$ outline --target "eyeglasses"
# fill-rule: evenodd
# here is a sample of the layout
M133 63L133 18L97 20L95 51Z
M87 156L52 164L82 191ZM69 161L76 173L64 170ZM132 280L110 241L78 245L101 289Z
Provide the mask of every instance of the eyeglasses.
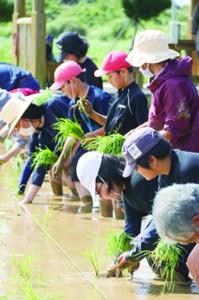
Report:
M97 192L97 194L100 194L101 189L103 185L104 184L108 191L109 188L107 184L104 179L100 176L98 175L99 178L102 182ZM111 192L116 195L119 196L120 196L120 193L118 193L111 189L110 192Z

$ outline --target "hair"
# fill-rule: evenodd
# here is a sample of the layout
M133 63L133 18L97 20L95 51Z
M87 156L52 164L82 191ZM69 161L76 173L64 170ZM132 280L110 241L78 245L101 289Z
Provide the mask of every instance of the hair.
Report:
M67 52L71 54L73 54L79 59L87 54L87 53L89 46L88 41L83 37L78 34L80 44L79 42L78 46L77 44L76 47L72 48L68 51Z
M160 160L162 160L171 153L171 147L172 149L170 142L167 140L162 138L158 143L145 154L140 158L137 160L136 164L142 167L147 169L151 169L150 164L151 160L151 156L153 156Z
M32 103L31 103L23 114L21 118L34 119L40 119L41 117L44 113L44 105L39 105L39 106Z
M113 155L104 155L102 159L102 162L100 168L98 172L98 175L107 183L109 193L113 188L113 182L117 185L122 188L124 181L124 179L122 175L125 167L125 159L119 156ZM97 175L96 182L102 182L98 176Z
M76 76L75 77L79 79L83 82L86 82L85 74L84 70L83 72Z
M185 241L191 238L195 234L193 233L199 232L199 227L193 222L192 218L197 215L199 215L199 184L188 183L186 184L175 184L171 186L165 188L159 191L156 195L154 200L153 211L153 216L155 225L160 236L172 240L180 240Z
M129 73L133 73L134 71L133 66L129 66L131 67L125 68L127 69ZM120 73L120 70L118 70L114 71L118 74Z

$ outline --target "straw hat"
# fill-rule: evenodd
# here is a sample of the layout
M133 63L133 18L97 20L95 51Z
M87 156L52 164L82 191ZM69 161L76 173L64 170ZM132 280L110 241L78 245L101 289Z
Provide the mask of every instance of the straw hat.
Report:
M176 51L168 48L168 42L166 36L162 31L154 30L146 30L141 32L136 35L133 48L126 60L128 62L133 66L138 67L142 66L145 63L158 63L164 61L168 59L173 59L179 56L180 54Z
M7 123L10 127L10 129L8 133L8 137L9 137L16 125L26 110L32 102L34 99L35 95L34 94L25 97L25 101L21 99L13 97L5 104L0 114L0 119Z

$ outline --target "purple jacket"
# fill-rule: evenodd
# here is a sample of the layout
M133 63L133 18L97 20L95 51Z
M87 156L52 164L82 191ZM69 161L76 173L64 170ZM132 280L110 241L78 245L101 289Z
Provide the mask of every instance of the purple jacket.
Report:
M152 98L148 121L150 122L147 124L157 130L163 129L171 132L173 137L172 141L172 147L187 151L199 152L199 97L195 87L189 78L191 74L192 60L188 55L181 58L173 60L167 63L165 67L155 79L150 81L150 83L147 88L152 92Z

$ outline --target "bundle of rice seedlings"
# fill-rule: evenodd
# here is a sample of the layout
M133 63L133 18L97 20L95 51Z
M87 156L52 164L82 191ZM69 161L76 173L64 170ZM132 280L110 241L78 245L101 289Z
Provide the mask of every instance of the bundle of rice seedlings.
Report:
M82 98L78 99L76 103L73 107L78 107L80 112L85 113L83 114L87 114L86 110L85 110L83 102L87 101L85 100L89 101L85 98Z
M170 243L166 242L162 239L160 239L157 246L154 251L150 254L152 260L154 261L156 268L161 270L161 275L165 282L163 289L164 292L167 285L169 290L173 290L175 283L175 270L178 263L182 248L177 247L177 243Z
M42 105L44 103L52 96L52 92L50 91L44 91L46 92L39 93L34 95L34 99L32 103L38 106Z
M90 151L93 150L104 153L105 154L112 154L121 156L122 154L122 146L126 138L122 135L118 133L115 133L108 136L99 136L94 139L92 138L86 138L81 142L85 149L90 150Z
M58 155L57 155L53 152L47 147L45 149L41 149L37 147L36 149L38 150L33 153L32 152L31 159L33 160L32 165L33 168L34 166L36 170L39 167L44 165L46 168L49 165L53 164L57 161L58 157Z
M84 120L86 116L87 119L87 126L88 126L90 131L92 131L92 128L89 117L87 113L83 103L86 101L90 102L87 99L82 97L83 98L78 99L76 103L72 106L73 110L73 116L76 121L77 121L76 114L75 116L76 108L77 108L82 116L83 121ZM85 116L82 115L83 113Z
M63 148L65 142L68 136L74 139L82 139L83 135L84 137L84 132L78 122L74 122L69 119L59 118L58 118L56 123L52 125L53 129L54 129L58 131L58 132L54 138L54 140L57 144L57 149L59 149Z
M114 256L114 257L116 260L117 261L119 255L124 252L129 251L131 248L130 242L134 239L128 235L123 231L109 231L105 237L106 242L107 254L109 256Z

